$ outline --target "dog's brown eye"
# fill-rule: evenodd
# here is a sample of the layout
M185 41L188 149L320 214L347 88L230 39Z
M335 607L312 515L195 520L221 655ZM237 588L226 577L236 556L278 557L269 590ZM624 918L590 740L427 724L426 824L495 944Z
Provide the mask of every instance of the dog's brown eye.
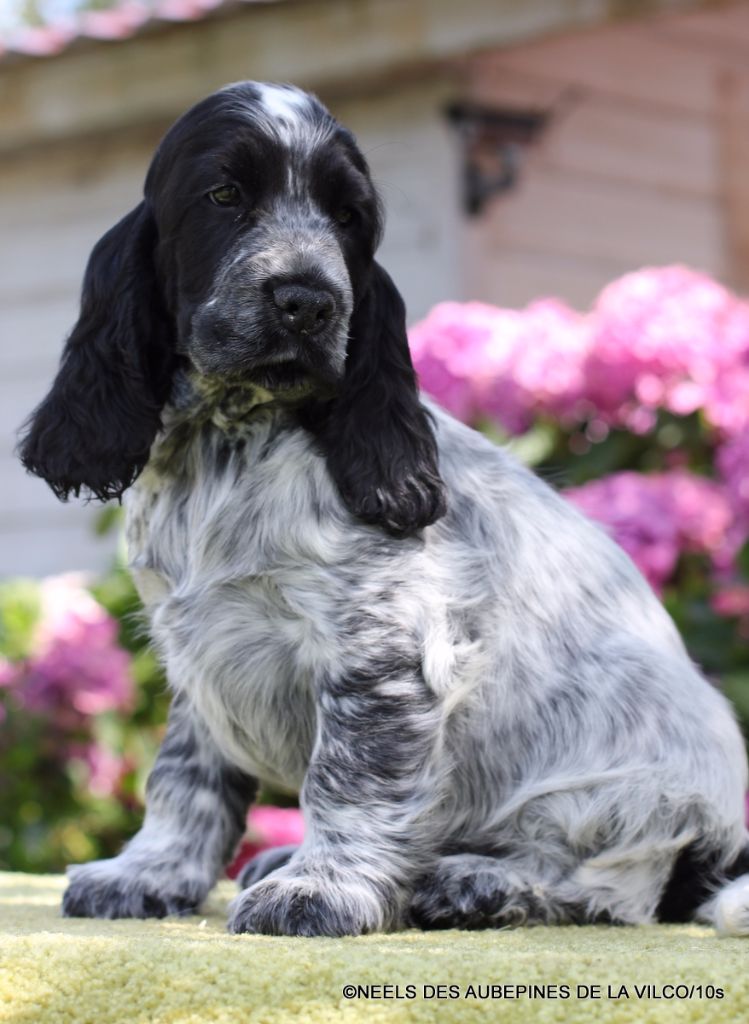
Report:
M208 197L214 205L226 207L238 205L241 197L238 189L234 186L228 185L224 185L208 193Z
M353 212L351 208L347 207L341 207L335 214L335 218L340 225L347 225L353 220Z

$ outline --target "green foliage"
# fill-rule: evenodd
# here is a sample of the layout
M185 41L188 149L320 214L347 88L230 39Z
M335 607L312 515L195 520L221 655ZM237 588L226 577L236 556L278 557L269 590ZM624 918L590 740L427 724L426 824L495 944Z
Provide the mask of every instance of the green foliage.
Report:
M15 661L26 657L31 653L34 630L38 621L40 612L38 590L33 581L21 579L0 583L0 654L4 655L8 660Z
M146 641L139 601L127 571L119 564L92 585L92 593L119 623L118 644L132 654L131 670L135 683L133 709L110 709L94 715L61 714L57 708L25 707L17 684L0 685L0 870L61 871L69 863L114 855L139 826L142 816L145 782L161 738L168 703L164 675ZM34 636L41 615L40 586L36 581L20 580L0 584L0 672L6 659L1 679L14 669L30 680L35 670ZM112 767L117 778L97 784L85 753L90 752Z

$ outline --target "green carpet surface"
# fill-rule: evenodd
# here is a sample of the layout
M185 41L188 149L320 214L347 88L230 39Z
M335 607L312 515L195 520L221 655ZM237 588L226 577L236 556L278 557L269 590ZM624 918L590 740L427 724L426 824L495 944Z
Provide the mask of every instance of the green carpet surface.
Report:
M712 1022L744 1024L749 1020L749 940L718 938L711 929L689 926L535 928L488 932L409 932L337 940L231 936L225 932L225 911L235 887L222 882L199 916L158 922L66 920L59 915L63 878L0 873L0 1021L15 1024L223 1024L350 1021L515 1021Z

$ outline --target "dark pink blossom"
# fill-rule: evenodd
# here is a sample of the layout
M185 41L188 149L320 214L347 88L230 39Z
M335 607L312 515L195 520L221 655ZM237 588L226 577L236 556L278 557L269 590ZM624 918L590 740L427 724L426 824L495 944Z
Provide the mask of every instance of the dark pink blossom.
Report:
M711 597L711 607L719 614L723 616L749 619L749 586L740 583L720 587Z
M724 482L726 490L738 520L749 530L749 425L747 428L725 441L718 449L716 456L717 467Z
M648 408L662 407L683 416L701 407L720 406L721 379L738 365L746 365L749 348L749 306L709 277L680 265L660 268L646 268L616 280L604 289L590 312L592 343L586 374L588 396L600 410L618 419L632 400Z
M15 680L15 673L13 665L0 655L0 688L6 687L10 687ZM0 724L6 719L6 710L0 702Z
M521 310L502 309L479 303L442 303L410 331L412 354L423 388L459 418L472 422L489 415L512 433L522 433L539 413L567 423L596 418L641 434L653 428L658 408L683 416L702 408L708 421L723 435L734 434L749 424L749 305L707 276L682 266L644 269L619 278L604 289L587 315L579 314L553 299L540 300Z
M588 347L588 337L580 316L556 300L542 300L521 311L505 310L479 303L443 303L435 306L426 319L412 328L409 336L412 353L422 387L459 418L470 422L485 416L493 418L513 434L525 432L538 412L564 417L569 416L584 394L585 383L583 369Z
M717 571L722 571L732 564L741 540L734 528L734 519L729 501L720 485L679 469L664 473L648 475L633 472L620 472L567 491L566 496L585 513L608 528L615 540L627 551L654 588L659 592L672 576L682 550L708 555Z
M98 743L94 743L72 745L68 750L70 760L82 764L86 772L86 787L93 795L101 797L109 797L118 795L124 778L133 767L129 760L120 756Z
M30 658L11 667L9 682L20 705L35 712L46 714L73 712L81 716L88 716L112 709L125 709L131 706L134 692L130 668L130 657L117 643L118 625L84 587L80 576L69 575L45 579L41 585L41 615L35 638L34 652Z

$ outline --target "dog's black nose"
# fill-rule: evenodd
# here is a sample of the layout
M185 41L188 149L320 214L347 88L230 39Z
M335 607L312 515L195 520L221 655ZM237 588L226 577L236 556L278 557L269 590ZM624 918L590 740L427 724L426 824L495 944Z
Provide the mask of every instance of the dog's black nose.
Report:
M273 292L273 301L279 312L279 317L285 328L295 334L308 335L317 334L325 327L335 310L335 302L332 294L327 291L299 284L287 284L275 288Z

